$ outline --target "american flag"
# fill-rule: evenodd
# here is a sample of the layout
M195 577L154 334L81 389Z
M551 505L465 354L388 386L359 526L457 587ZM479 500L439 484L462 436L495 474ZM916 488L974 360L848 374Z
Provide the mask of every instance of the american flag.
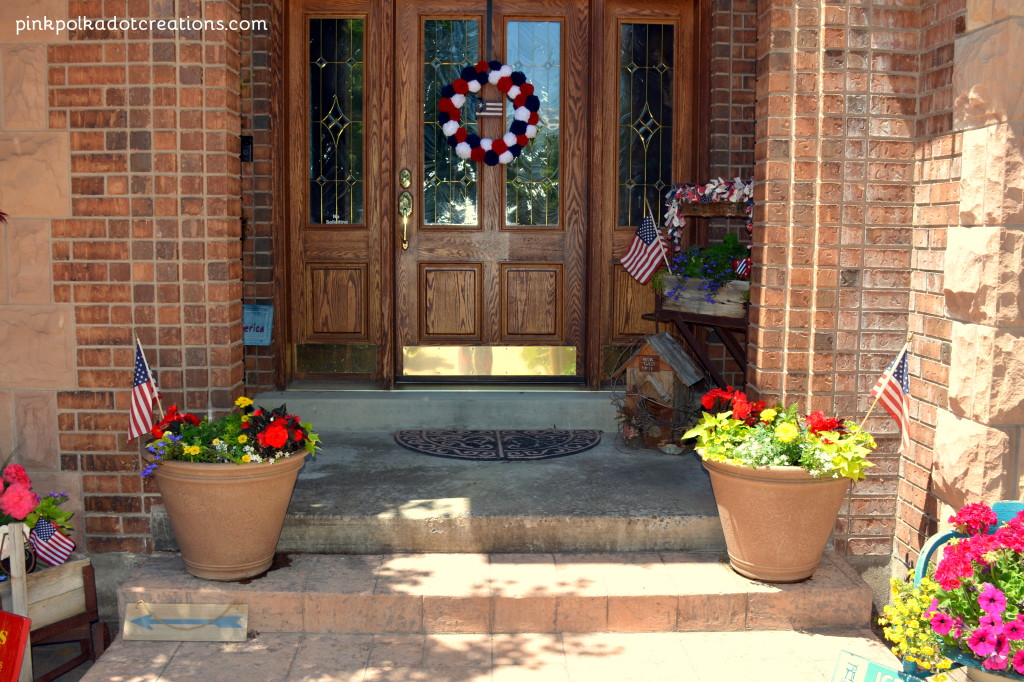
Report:
M641 222L628 251L620 260L623 267L641 284L647 284L653 274L658 268L665 257L666 246L653 220L650 215L646 215Z
M889 366L870 391L870 395L878 397L878 401L890 414L897 423L902 432L901 451L905 451L910 447L909 426L909 385L907 365L907 352L909 348L908 343Z
M29 535L29 539L35 550L37 557L51 566L59 566L66 562L75 547L75 542L62 533L53 523L48 520L40 518Z
M136 349L130 413L130 424L128 432L128 438L129 442L139 436L150 431L153 426L152 407L157 391L156 385L143 354L140 341L137 340Z

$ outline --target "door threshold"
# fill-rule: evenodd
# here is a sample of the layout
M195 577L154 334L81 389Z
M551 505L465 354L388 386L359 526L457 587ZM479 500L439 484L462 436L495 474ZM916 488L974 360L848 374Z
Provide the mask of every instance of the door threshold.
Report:
M548 381L532 381L508 381L503 382L453 381L400 381L395 384L393 391L506 391L513 392L536 391L558 391L589 392L585 382L581 380L556 382ZM284 391L323 391L340 392L363 391L378 391L382 390L377 382L332 382L303 380L290 383Z

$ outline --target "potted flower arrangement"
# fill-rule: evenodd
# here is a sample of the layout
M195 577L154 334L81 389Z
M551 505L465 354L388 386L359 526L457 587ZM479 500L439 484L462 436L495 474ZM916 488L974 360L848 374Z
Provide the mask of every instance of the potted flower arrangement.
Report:
M215 580L235 580L255 576L270 567L299 468L303 466L306 454L314 455L320 441L311 425L288 413L284 406L271 410L255 408L251 399L241 396L235 403L239 410L212 421L170 407L162 420L152 430L153 439L146 446L150 461L142 471L142 477L154 476L188 571L197 577Z
M13 453L4 459L3 473L0 482L0 527L0 558L7 560L11 549L9 542L9 526L18 523L22 523L22 537L28 542L25 546L26 558L26 572L31 572L35 565L35 553L31 551L37 539L30 535L40 522L51 523L56 532L69 533L73 529L69 521L74 513L60 508L69 499L65 493L49 493L41 498L32 489L32 483L26 471L21 465L9 463ZM62 564L73 547L73 543L69 540L56 553L47 549L42 556L45 562L54 565ZM8 568L0 564L0 570L7 574ZM62 551L66 545L67 551Z
M712 390L702 398L703 417L682 439L697 438L697 452L709 473L733 569L745 576L770 582L795 582L810 577L817 568L850 482L864 478L864 470L871 465L866 456L876 447L873 438L853 422L825 416L821 410L800 416L797 406L767 408L762 401L750 401L744 393L730 387Z
M749 253L746 247L740 244L736 235L731 233L726 235L722 242L702 247L696 246L676 251L670 256L671 271L661 270L652 278L652 286L663 295L662 304L665 309L720 316L740 318L746 315L746 303L749 299Z
M884 626L883 634L893 645L893 650L908 667L915 666L919 674L941 673L959 664L967 666L968 676L975 680L1024 679L1024 511L996 529L997 516L987 504L968 504L949 519L959 535L943 547L942 558L928 577L924 577L918 582L893 580L893 604L884 607L879 623Z

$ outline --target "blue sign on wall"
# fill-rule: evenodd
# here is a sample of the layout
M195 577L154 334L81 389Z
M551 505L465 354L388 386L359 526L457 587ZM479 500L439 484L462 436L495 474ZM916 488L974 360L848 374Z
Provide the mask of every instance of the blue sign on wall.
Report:
M256 305L248 304L243 306L243 345L269 346L271 342L271 337L273 317L273 305Z

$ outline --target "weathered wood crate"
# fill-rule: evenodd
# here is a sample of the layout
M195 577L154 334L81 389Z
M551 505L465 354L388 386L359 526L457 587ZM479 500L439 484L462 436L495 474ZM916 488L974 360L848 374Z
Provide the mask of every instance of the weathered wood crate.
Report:
M692 204L683 203L679 204L678 213L684 216L701 217L717 217L721 216L736 217L746 216L746 203L728 201L727 202L692 203Z
M678 291L677 298L668 295L679 282L679 277L667 275L662 278L663 290L662 299L662 309L731 318L744 318L747 314L747 308L745 304L749 299L749 282L740 280L729 281L719 289L714 302L709 302L706 297L706 293L701 287L703 279L689 278L685 281L685 290Z
M58 567L39 568L26 576L29 610L28 616L32 622L31 626L33 631L87 612L96 607L87 603L84 569L92 564L88 558L72 559ZM0 609L10 609L12 602L10 579L0 583Z

